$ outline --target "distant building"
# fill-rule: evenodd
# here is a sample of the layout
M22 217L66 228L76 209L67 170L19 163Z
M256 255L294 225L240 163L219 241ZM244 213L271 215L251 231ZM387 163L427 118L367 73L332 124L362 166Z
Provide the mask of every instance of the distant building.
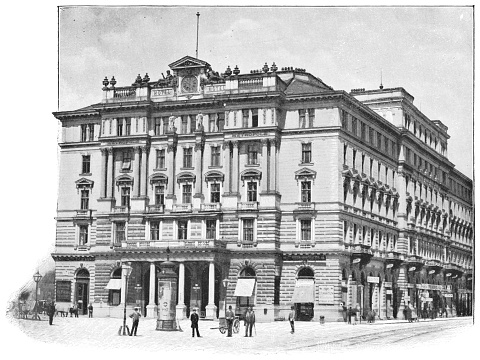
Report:
M254 305L260 322L286 316L294 303L300 320L324 315L327 321L342 319L341 301L365 314L372 309L381 317L403 318L402 310L409 303L453 315L472 314L473 221L471 180L457 170L447 157L448 128L437 120L430 120L415 107L412 96L402 88L337 91L303 69L270 66L245 74L229 66L223 75L213 71L207 62L187 56L169 65L172 73L157 81L139 75L132 85L117 87L115 78L104 80L103 101L81 109L53 113L62 125L56 247L52 255L56 264L56 300L60 307L75 301L86 314L86 304L92 302L97 316L122 316L125 300L129 308L139 303L147 316L155 318L158 304L158 273L168 251L178 274L177 318L185 318L192 307L199 307L201 315L209 319L223 316L225 300L241 315L247 305ZM127 284L121 267L128 262L134 268Z

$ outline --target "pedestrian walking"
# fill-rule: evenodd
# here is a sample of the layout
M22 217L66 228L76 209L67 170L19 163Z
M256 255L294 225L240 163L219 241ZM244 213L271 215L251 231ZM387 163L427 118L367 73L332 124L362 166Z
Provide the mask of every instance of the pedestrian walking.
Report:
M348 310L347 316L348 322L348 324L352 324L351 319L352 319L353 311L351 305Z
M78 318L78 304L74 304L73 309L75 317Z
M49 325L52 325L53 323L53 319L55 312L55 305L53 301L47 305L47 313L49 320Z
M294 331L294 328L295 312L293 304L291 307L291 310L289 314L288 319L290 323L291 328L291 332L293 335Z
M134 335L135 336L137 335L137 331L140 317L141 317L141 315L137 306L136 308L135 306L134 311L130 316L130 317L133 320L132 327L130 334L130 336Z
M253 310L253 307L248 307L245 316L244 324L245 326L245 337L249 336L250 338L252 335L252 329L255 324L255 314Z
M88 310L89 318L92 318L93 316L93 307L91 303L90 303L88 307Z
M229 307L226 313L226 319L228 331L227 337L232 337L232 331L233 323L235 316L233 311L232 310L232 306L229 306Z
M195 331L197 336L197 337L201 337L199 333L198 327L199 317L197 313L195 307L190 317L191 323L192 333L192 337L195 337Z
M345 323L347 323L347 306L346 308L345 303L342 302L340 305L342 310L342 315Z

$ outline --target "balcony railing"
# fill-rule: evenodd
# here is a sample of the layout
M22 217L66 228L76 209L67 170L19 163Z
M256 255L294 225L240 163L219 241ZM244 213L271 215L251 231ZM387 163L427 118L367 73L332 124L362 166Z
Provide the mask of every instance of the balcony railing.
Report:
M78 209L80 210L76 210L76 216L79 217L90 217L91 215L91 210L89 209Z
M258 77L256 78L251 78L239 79L238 82L238 88L241 89L246 89L259 88L263 87L263 79L262 77Z
M187 239L185 240L175 240L171 241L161 240L128 240L125 242L123 242L123 247L132 248L145 248L149 247L164 248L211 248L220 247L224 248L226 247L225 243L219 240L215 239L207 239L193 240Z
M297 205L297 209L298 211L302 211L315 210L315 203L313 202L299 202L301 203L296 203Z
M150 213L164 213L164 205L162 204L157 204L153 205L149 205L147 208L147 212Z
M254 201L252 202L239 202L237 206L237 209L240 210L247 210L254 211L258 210L258 202Z
M192 210L192 204L190 203L186 203L188 204L173 204L172 212L191 212Z
M219 203L203 203L205 204L201 204L201 211L220 211L221 207L221 204Z
M136 96L136 89L131 87L127 87L129 88L118 88L114 90L114 96L113 94L114 99L120 99L135 98Z
M115 206L112 208L112 212L115 213L122 213L120 214L128 213L130 211L130 207L126 206Z

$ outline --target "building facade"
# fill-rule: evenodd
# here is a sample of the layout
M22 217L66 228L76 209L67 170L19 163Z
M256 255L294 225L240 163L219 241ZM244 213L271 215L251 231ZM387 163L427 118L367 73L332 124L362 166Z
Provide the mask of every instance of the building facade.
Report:
M163 262L170 258L178 275L176 318L185 318L193 307L198 307L202 316L209 319L221 318L228 303L241 315L247 306L254 305L259 322L285 317L293 303L300 321L324 316L329 321L342 320L341 302L365 315L373 309L380 318L403 318L402 310L410 303L418 309L428 308L451 316L472 314L473 222L472 181L454 168L447 155L448 129L439 120L430 120L413 105L413 97L402 88L337 91L303 69L271 65L242 75L237 67L219 74L205 61L187 56L169 65L167 76L157 81L139 75L131 86L116 87L116 80L104 78L102 102L78 110L53 113L61 123L60 161L56 247L52 255L56 264L56 300L59 307L78 302L82 312L90 302L99 316L123 316L123 306L139 305L146 316L155 317L159 306L158 276ZM133 270L127 278L124 264L130 264Z

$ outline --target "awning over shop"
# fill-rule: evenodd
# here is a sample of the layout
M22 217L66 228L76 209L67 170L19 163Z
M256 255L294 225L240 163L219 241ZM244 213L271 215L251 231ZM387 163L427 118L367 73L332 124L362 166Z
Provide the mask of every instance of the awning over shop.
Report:
M315 303L315 287L313 279L298 279L295 286L293 295L292 300L293 303Z
M249 297L253 295L254 287L255 287L256 279L248 278L241 278L237 280L236 288L235 289L234 296L244 296Z
M110 279L105 289L114 290L120 290L122 287L122 279Z

